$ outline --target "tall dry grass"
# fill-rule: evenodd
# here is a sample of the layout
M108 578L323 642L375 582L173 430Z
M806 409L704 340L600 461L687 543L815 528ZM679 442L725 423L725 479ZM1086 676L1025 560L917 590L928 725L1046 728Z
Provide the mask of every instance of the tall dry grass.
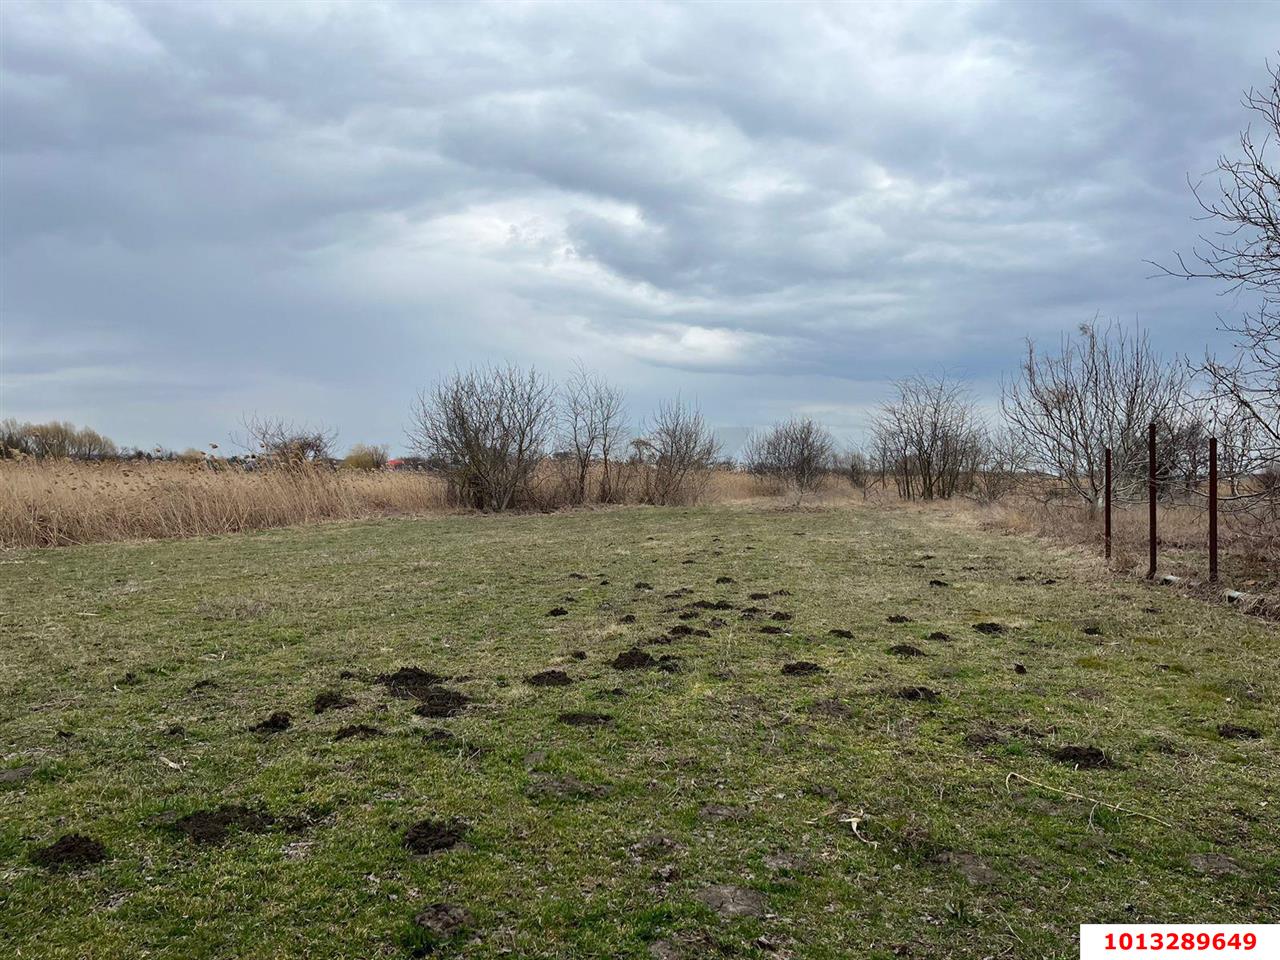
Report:
M29 460L0 462L0 545L7 547L56 546L91 542L192 537L313 522L423 513L445 509L444 485L427 474L303 468L267 470L249 473L231 467L214 471L200 464L169 463L91 463Z
M87 463L62 460L0 461L0 547L60 546L96 542L192 537L315 522L443 512L451 509L445 482L427 473L315 468L267 469L247 473L230 465L214 470L202 463L162 462ZM735 502L770 496L776 492L752 477L732 471L714 470L690 484L689 502ZM570 505L565 474L559 465L547 461L535 475L532 499L536 509L553 510ZM642 486L631 476L619 489L622 503L636 503Z

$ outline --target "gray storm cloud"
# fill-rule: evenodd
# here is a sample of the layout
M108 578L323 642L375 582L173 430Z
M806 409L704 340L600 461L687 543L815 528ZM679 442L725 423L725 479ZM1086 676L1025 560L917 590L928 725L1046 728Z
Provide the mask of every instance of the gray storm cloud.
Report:
M534 363L557 375L578 357L626 387L637 412L674 391L697 398L715 424L754 425L792 411L817 412L850 437L890 377L945 365L988 394L1027 336L1053 337L1098 313L1146 323L1164 351L1196 353L1217 340L1215 314L1234 309L1210 288L1152 280L1144 260L1189 247L1198 230L1185 178L1210 168L1244 123L1238 93L1259 80L1280 30L1280 8L1266 5L559 5L11 3L0 6L0 293L4 324L0 416L85 420L126 443L184 445L223 438L246 410L336 424L345 440L398 441L410 396L442 369L491 358Z

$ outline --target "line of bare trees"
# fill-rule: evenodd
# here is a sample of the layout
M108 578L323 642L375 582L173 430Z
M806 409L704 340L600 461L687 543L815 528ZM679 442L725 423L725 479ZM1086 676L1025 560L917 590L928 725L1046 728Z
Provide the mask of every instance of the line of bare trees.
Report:
M661 403L635 434L631 432L625 400L619 389L579 364L561 388L536 370L512 365L476 367L450 375L416 397L407 432L408 444L447 481L451 499L459 505L482 510L540 507L559 504L612 503L630 499L661 505L693 502L700 496L719 453L719 442L697 407L677 399ZM545 477L554 475L550 490Z

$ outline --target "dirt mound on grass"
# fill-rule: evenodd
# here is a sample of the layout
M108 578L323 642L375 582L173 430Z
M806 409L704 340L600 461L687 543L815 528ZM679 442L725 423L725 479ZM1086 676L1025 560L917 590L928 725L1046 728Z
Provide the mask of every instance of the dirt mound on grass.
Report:
M785 664L782 668L782 674L789 676L808 676L825 673L825 669L816 663L808 661L798 661Z
M473 700L461 692L440 686L433 686L419 691L417 698L420 702L414 710L415 715L427 718L444 718L454 716L466 709Z
M852 631L841 628L834 628L829 631L829 635L837 638L850 640L854 639L854 635Z
M185 836L189 840L198 844L222 842L234 831L256 833L266 831L275 821L269 814L238 804L231 804L208 810L199 810L180 818L173 823L173 829Z
M572 726L600 726L612 723L613 719L612 715L588 711L572 711L559 714L557 718L559 722Z
M385 686L393 697L404 699L422 699L422 693L433 688L442 681L449 678L415 666L402 667L393 673L376 676L374 682Z
M654 667L657 662L649 653L638 648L633 647L617 656L610 664L614 669L622 670L639 669L648 669Z
M564 671L556 669L549 669L527 676L526 681L529 685L537 687L561 687L570 685L573 681Z
M1089 746L1066 745L1053 750L1050 755L1059 762L1072 765L1081 769L1102 768L1111 767L1115 765L1100 748Z
M992 622L981 622L973 625L973 629L980 633L987 635L994 635L1003 633L1007 631L1007 627L1003 624Z
M83 867L106 860L107 854L104 845L95 839L79 834L65 834L53 843L47 846L35 849L30 855L31 863L50 869L66 868L71 869Z
M276 711L263 720L249 728L253 732L272 734L282 732L290 727L292 719L291 715L286 712Z
M363 724L356 724L340 728L334 735L334 741L349 739L369 739L380 736L382 732L379 728Z
M920 701L932 703L940 701L940 694L932 689L922 686L910 686L900 688L890 694L893 698L911 701Z
M1262 735L1260 731L1255 728L1228 723L1217 726L1217 733L1222 739L1251 740L1261 739Z
M465 838L468 826L459 820L442 820L424 819L412 825L405 834L402 842L405 849L418 856L425 856L452 848Z
M317 694L313 703L314 713L318 715L330 710L344 709L355 705L356 700L343 694L339 691L327 690Z
M910 644L902 643L887 648L887 652L897 655L907 657L922 657L927 655L920 649Z

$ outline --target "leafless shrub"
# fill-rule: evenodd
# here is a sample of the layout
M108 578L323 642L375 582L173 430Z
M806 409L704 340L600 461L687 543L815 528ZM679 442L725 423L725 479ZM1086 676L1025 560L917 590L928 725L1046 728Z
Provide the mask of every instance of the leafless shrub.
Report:
M411 447L432 462L445 478L453 501L462 505L485 510L502 510L531 503L530 484L533 473L546 456L546 447L555 423L555 386L532 368L526 370L510 365L502 367L484 367L456 373L418 395L407 434Z
M1189 373L1181 365L1165 363L1152 349L1147 335L1140 331L1131 334L1112 324L1100 330L1093 324L1083 324L1077 338L1064 338L1057 353L1039 352L1030 340L1018 375L1002 385L1002 409L1009 424L1025 441L1031 466L1061 480L1072 493L1095 507L1099 503L1104 485L1105 448L1112 448L1115 496L1122 499L1139 495L1146 472L1147 427L1153 421L1168 428L1177 421L1189 382Z
M860 492L864 501L867 497L868 489L873 473L871 460L864 452L854 449L849 449L841 458L841 469L851 486Z
M337 438L336 431L320 426L301 425L280 417L265 417L256 414L245 416L242 420L244 435L233 439L242 449L280 465L294 466L302 464L315 465L331 462L333 445Z
M638 477L640 498L643 502L660 505L695 502L704 491L709 472L719 454L719 444L700 411L678 399L660 404L643 436L633 441L632 463Z
M834 440L826 428L807 418L794 418L774 425L768 431L753 434L748 440L742 455L743 466L754 476L775 480L789 490L797 507L805 494L818 488L834 464Z
M563 389L560 416L560 444L572 473L569 496L572 503L581 504L590 498L589 481L594 479L596 487L595 496L601 503L613 502L619 495L618 462L623 451L626 428L625 402L621 391L578 362Z
M1016 492L1027 479L1028 448L1019 432L1006 428L992 432L987 432L981 439L981 457L973 477L973 494L980 502L991 504L1001 500Z
M983 458L985 446L983 425L977 415L972 395L964 385L941 376L934 378L916 376L894 382L895 398L882 404L872 423L873 442L880 455L883 469L893 475L901 499L945 499L972 489L973 479Z

